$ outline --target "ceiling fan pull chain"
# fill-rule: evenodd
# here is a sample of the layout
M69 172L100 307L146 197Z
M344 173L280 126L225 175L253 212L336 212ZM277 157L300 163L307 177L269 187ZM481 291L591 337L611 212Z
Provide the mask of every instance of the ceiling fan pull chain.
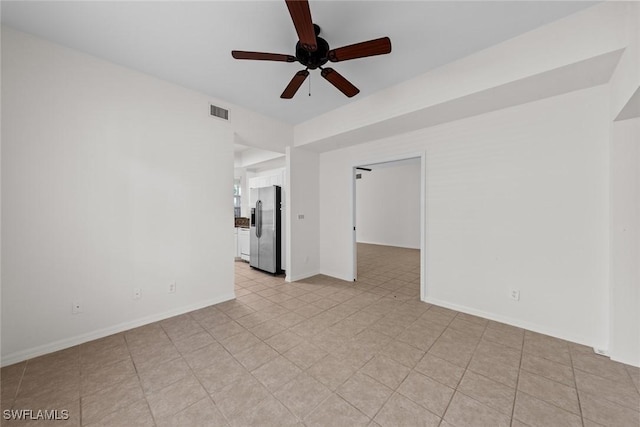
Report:
M311 96L311 74L309 77L309 91L308 96Z

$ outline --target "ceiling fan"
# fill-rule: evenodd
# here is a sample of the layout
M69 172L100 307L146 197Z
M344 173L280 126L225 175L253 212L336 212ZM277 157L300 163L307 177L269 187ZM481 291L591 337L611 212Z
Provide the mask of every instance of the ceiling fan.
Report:
M280 97L286 99L291 99L308 76L309 70L320 69L323 77L348 97L352 97L359 93L359 89L331 67L323 67L328 61L335 62L391 53L391 42L389 38L385 37L346 46L331 50L327 41L320 37L320 27L312 22L308 0L285 0L299 39L295 49L295 56L283 54L232 50L232 56L236 59L240 59L291 62L298 62L307 68L297 72L284 90Z

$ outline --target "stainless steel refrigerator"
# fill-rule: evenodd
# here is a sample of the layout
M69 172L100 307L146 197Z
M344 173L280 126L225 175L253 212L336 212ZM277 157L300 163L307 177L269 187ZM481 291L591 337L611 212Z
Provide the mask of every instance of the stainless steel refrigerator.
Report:
M281 274L281 187L273 185L268 187L254 188L251 189L251 200L254 205L251 209L250 238L250 265L255 268L275 274Z

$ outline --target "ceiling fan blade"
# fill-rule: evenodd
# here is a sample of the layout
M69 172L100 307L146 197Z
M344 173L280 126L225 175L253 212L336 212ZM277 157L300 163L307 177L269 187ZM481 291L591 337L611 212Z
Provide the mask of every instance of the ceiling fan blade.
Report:
M331 62L335 62L378 55L387 54L391 52L391 40L387 37L381 38L354 44L331 50L328 53L328 57Z
M308 0L285 0L301 45L307 51L312 52L317 50L317 44L315 31L312 20Z
M280 97L284 99L291 99L305 80L310 73L306 70L301 70L296 73L283 92Z
M240 51L234 50L230 53L232 53L233 58L237 59L252 60L278 61L287 62L295 62L296 58L290 55L258 52Z
M359 89L357 88L341 75L336 71L331 68L323 68L321 74L322 76L348 97L352 97L359 93Z

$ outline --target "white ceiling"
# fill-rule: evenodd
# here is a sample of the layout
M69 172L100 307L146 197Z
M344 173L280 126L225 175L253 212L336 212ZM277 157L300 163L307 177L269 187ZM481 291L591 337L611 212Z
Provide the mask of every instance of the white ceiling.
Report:
M314 22L322 26L322 35L333 48L384 36L391 37L393 52L388 55L336 63L333 67L360 88L361 93L349 100L320 77L318 70L311 73L311 97L306 81L293 100L283 100L278 97L301 64L233 60L229 52L233 49L293 54L297 38L284 1L235 1L158 2L145 1L121 2L1 1L2 23L18 29L158 77L292 124L299 123L455 60L563 17L594 4L580 1L511 1L507 2L461 1L310 1Z

